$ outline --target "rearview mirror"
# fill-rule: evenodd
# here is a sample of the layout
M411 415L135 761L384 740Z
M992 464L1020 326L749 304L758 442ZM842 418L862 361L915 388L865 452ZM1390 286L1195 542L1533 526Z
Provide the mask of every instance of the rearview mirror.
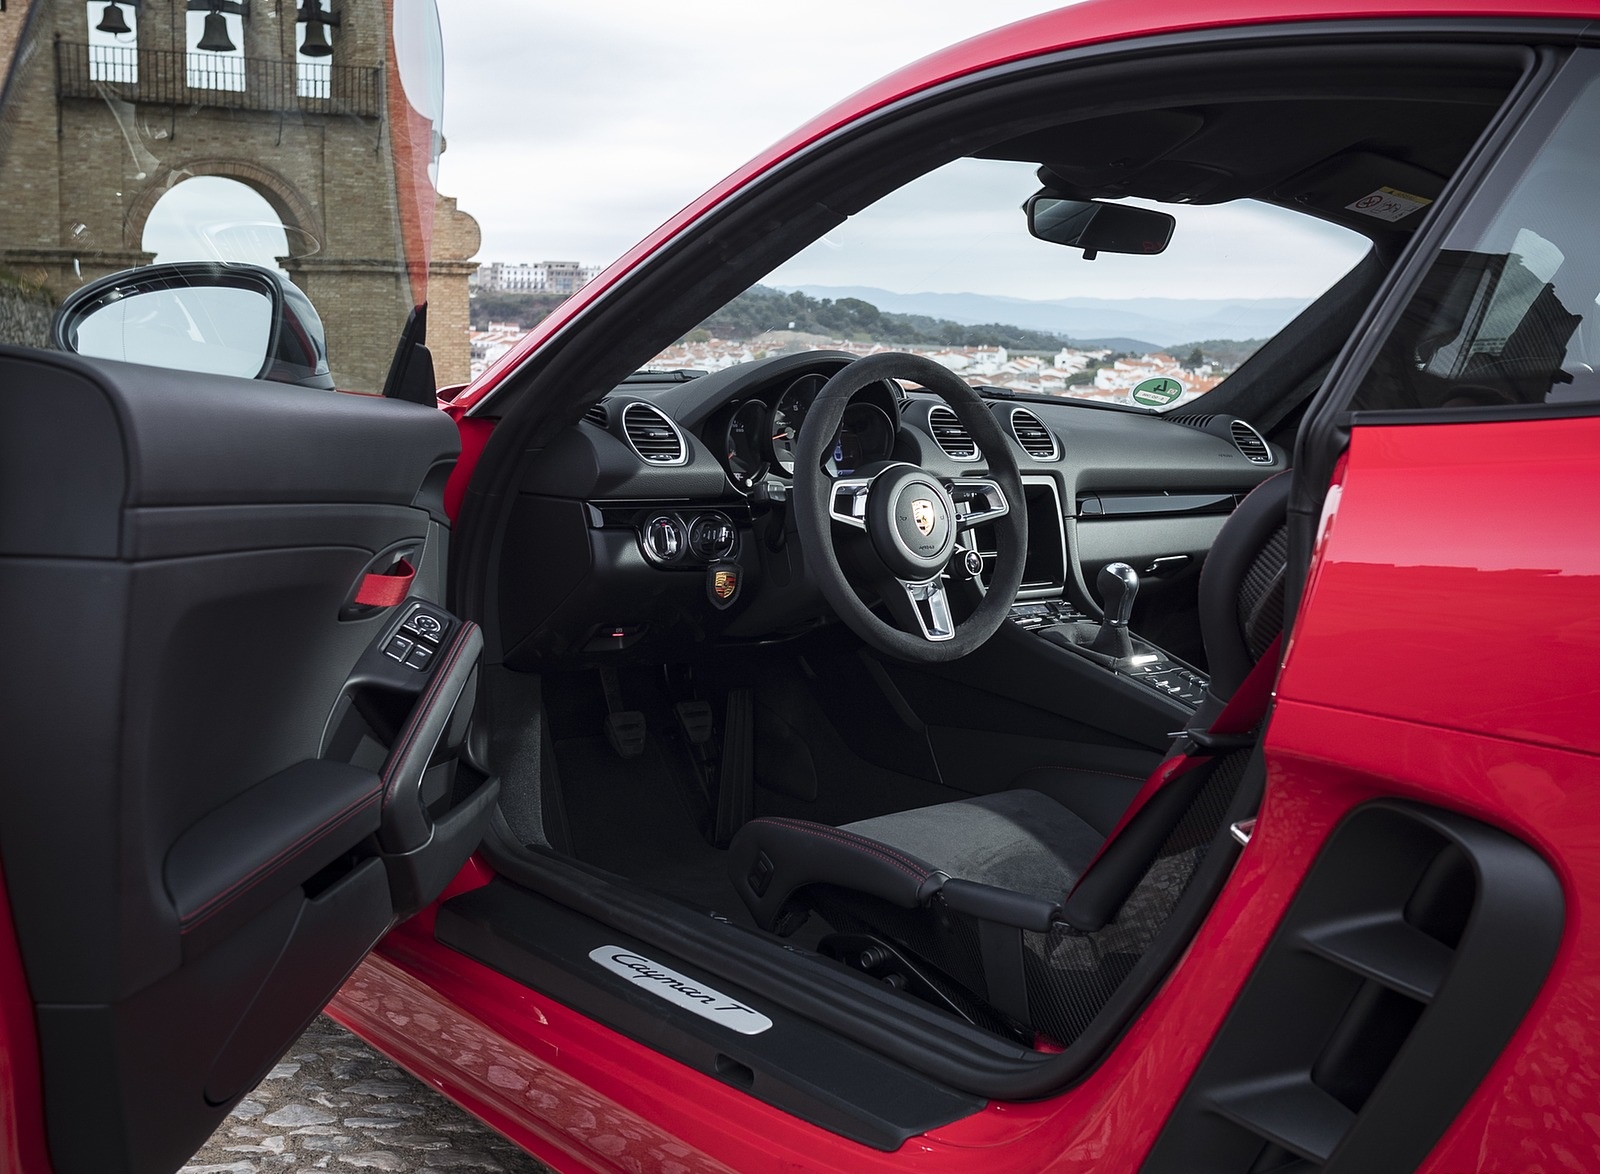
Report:
M1154 255L1163 252L1169 243L1176 219L1169 214L1130 205L1078 200L1058 196L1046 189L1029 198L1024 206L1030 233L1037 238L1052 243L1083 249L1085 260L1093 260L1099 252Z
M148 266L119 272L89 283L70 294L57 311L51 328L56 347L83 355L191 371L292 383L310 387L332 389L323 324L307 296L278 271L246 263L189 262Z

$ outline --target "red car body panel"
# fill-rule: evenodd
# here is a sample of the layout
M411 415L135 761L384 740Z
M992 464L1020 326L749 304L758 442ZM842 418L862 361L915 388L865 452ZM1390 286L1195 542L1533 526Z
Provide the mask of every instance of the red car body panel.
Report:
M1523 836L1553 863L1569 895L1566 939L1546 987L1494 1068L1428 1160L1428 1170L1600 1169L1600 1062L1593 1029L1600 1007L1600 938L1584 903L1600 890L1600 806L1593 801L1600 749L1594 687L1582 685L1600 656L1600 545L1591 503L1600 499L1600 419L1357 429L1328 501L1316 559L1288 654L1268 742L1269 784L1255 835L1188 952L1116 1048L1080 1085L1042 1103L997 1104L885 1154L842 1139L663 1056L434 941L432 908L392 932L340 993L329 1011L434 1086L549 1162L604 1170L745 1169L1106 1171L1135 1168L1153 1142L1329 832L1352 807L1379 795L1402 795L1462 811ZM453 514L492 424L464 414L653 253L774 166L862 116L939 83L1020 58L1108 41L1181 31L1296 21L1415 18L1600 18L1595 0L1328 3L1324 0L1241 0L1231 3L1092 1L968 40L873 84L808 124L692 202L563 305L449 406L463 429L464 453L448 494ZM7 1169L47 1170L30 997L0 889L0 1160ZM488 866L473 861L441 901L490 879Z
M33 1001L20 958L4 876L0 873L0 1171L29 1171L49 1169L44 1129L38 1047L33 1012Z
M1594 803L1596 728L1585 716L1580 667L1600 659L1600 624L1583 611L1600 590L1600 544L1572 540L1596 529L1583 504L1600 498L1600 419L1357 429L1329 496L1310 581L1282 676L1267 745L1268 789L1253 839L1192 946L1128 1034L1089 1078L1057 1097L1031 1104L996 1104L884 1155L754 1101L434 942L431 911L392 933L334 1001L334 1016L547 1160L601 1170L724 1169L1095 1171L1135 1169L1157 1136L1327 836L1356 805L1396 795L1464 812L1519 835L1548 856L1570 895L1566 941L1545 989L1496 1065L1423 1168L1442 1172L1589 1168L1600 1160L1593 1106L1600 1102L1600 1062L1591 1035L1599 1010L1600 934L1582 918L1578 895L1600 891L1600 810ZM1532 648L1509 619L1534 611L1560 646ZM1472 697L1479 729L1462 729L1450 697ZM488 867L475 864L452 892L486 881ZM462 1063L472 1052L495 1060Z
M1267 743L1273 779L1261 825L1298 822L1284 851L1310 855L1326 836L1326 820L1368 795L1399 795L1461 812L1506 830L1541 851L1560 879L1568 902L1563 946L1536 1003L1425 1167L1439 1172L1600 1169L1600 1051L1594 1032L1600 1016L1600 936L1591 909L1600 888L1600 732L1592 667L1600 657L1600 524L1592 510L1600 488L1600 418L1356 428L1328 533L1296 624Z
M1236 0L1228 3L1163 0L1134 4L1121 0L1087 0L1082 4L1020 21L970 39L919 60L846 98L713 186L662 225L557 308L451 402L458 412L473 408L520 364L622 279L627 272L740 189L785 160L859 118L933 86L992 67L1044 54L1106 42L1213 28L1333 20L1435 18L1600 19L1600 7L1591 0L1543 0L1514 6L1502 0L1409 0L1403 3L1330 3L1325 0Z

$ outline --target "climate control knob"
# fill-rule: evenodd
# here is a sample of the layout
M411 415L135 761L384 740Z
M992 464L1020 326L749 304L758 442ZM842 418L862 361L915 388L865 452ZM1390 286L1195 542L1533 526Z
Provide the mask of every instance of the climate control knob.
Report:
M650 519L645 525L643 531L643 544L646 554L659 563L676 560L683 552L685 541L683 526L677 519L670 516L662 515Z

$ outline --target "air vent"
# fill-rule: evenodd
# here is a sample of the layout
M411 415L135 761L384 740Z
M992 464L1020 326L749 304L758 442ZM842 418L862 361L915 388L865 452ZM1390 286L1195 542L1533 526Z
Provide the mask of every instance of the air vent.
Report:
M1168 422L1179 424L1204 431L1217 418L1215 414L1183 414L1164 417Z
M687 451L683 437L671 420L657 408L647 404L635 402L627 405L622 412L624 434L628 442L643 460L653 465L681 465L687 461Z
M1538 994L1563 939L1564 905L1560 881L1533 849L1494 828L1422 805L1385 801L1357 809L1331 834L1141 1168L1144 1174L1244 1174L1417 1168L1483 1080Z
M1035 461L1048 462L1057 460L1060 454L1055 436L1034 413L1026 409L1016 407L1011 414L1011 427L1014 435L1022 447Z
M962 424L953 410L945 405L936 405L929 410L928 425L934 440L945 454L954 460L967 461L978 460L979 452L966 427Z
M597 402L586 409L583 416L583 420L602 428L609 428L609 416L605 403Z
M1270 465L1273 461L1273 455L1267 443L1253 427L1241 420L1233 420L1230 425L1230 433L1233 443L1246 458L1254 463Z

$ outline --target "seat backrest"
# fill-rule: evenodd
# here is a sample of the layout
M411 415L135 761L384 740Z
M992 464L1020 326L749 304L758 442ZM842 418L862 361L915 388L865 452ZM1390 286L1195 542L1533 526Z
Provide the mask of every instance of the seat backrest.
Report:
M1282 629L1288 546L1287 506L1292 473L1287 470L1264 481L1245 497L1218 533L1202 569L1198 591L1198 610L1213 698L1226 703Z
M1222 736L1223 745L1206 747L1187 739L1149 777L1062 905L1066 921L1078 930L1098 930L1115 917L1194 802L1218 764L1216 751L1252 734L1265 713L1276 665L1262 660L1270 650L1275 663L1283 624L1284 583L1287 569L1287 506L1291 475L1287 470L1263 482L1245 498L1221 529L1203 568L1199 588L1199 612L1212 682L1191 728Z

